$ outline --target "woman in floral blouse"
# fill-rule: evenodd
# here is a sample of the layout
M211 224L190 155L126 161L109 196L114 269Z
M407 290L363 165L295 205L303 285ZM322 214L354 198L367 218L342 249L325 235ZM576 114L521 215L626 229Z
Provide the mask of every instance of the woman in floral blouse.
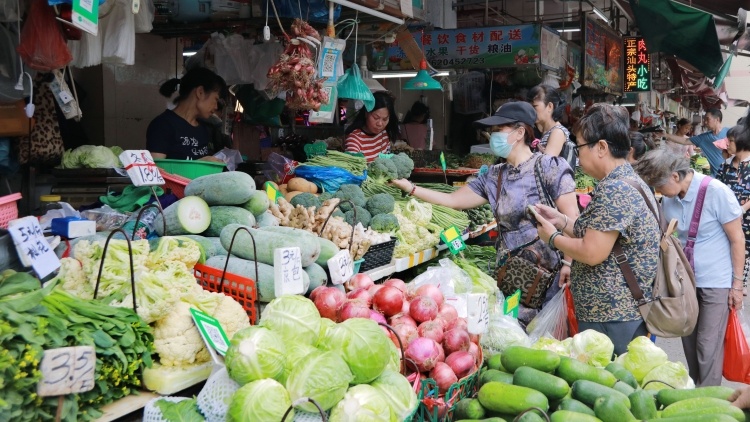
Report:
M750 215L747 210L750 210L750 127L739 125L730 129L727 135L728 142L727 147L727 151L730 156L720 168L717 178L731 189L737 198L741 206L743 214L742 221L742 226L745 237L745 243L746 257L743 278L744 278L743 287L746 288L746 283L750 270Z

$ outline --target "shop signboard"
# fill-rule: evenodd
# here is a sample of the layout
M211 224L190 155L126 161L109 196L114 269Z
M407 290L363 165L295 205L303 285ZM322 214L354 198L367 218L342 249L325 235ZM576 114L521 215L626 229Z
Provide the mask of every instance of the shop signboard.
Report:
M541 26L534 24L515 25L481 28L466 28L446 30L437 30L413 33L414 38L424 53L428 62L437 69L476 68L487 68L510 67L540 64L540 36ZM395 42L387 50L389 68L393 70L414 69L403 51Z
M643 37L624 37L625 64L625 69L624 92L642 92L651 90L651 78L650 59L645 40Z
M541 27L540 40L540 58L542 67L556 71L562 70L565 66L565 60L567 56L567 43L561 39L559 33L552 29L543 26Z
M574 68L575 72L575 80L580 80L582 73L582 51L580 46L570 43L568 46L568 63Z
M585 47L583 51L583 61L582 86L596 90L607 94L622 95L624 75L623 68L623 39L613 30L590 16L586 16L582 21L583 38L585 42Z

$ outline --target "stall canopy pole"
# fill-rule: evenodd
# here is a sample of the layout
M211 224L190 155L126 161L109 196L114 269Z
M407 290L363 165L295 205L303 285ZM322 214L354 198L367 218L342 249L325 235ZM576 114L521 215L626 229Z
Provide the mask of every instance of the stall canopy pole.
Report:
M406 21L395 17L366 7L346 0L330 0L331 2L339 4L362 12L381 19L401 25Z

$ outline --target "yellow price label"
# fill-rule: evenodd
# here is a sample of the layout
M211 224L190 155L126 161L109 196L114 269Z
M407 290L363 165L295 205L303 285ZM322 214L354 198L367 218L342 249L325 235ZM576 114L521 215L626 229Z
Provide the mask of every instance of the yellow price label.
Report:
M516 295L509 297L506 302L506 305L508 309L512 309L518 306L519 304L519 299Z
M279 193L277 189L275 189L273 185L267 182L266 181L265 188L266 192L269 199L272 203L276 203Z
M519 310L521 292L518 288L513 294L506 298L504 305L504 314L513 316L514 318L518 318L518 308Z
M451 227L442 232L444 233L445 241L450 242L459 237L460 237L455 227Z

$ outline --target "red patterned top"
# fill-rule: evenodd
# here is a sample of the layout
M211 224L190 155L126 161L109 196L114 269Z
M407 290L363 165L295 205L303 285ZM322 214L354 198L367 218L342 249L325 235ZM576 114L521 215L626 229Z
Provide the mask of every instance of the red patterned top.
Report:
M346 152L361 152L365 157L368 163L372 161L381 153L390 153L391 145L387 132L385 130L376 135L369 135L360 129L356 129L347 136L345 143Z

